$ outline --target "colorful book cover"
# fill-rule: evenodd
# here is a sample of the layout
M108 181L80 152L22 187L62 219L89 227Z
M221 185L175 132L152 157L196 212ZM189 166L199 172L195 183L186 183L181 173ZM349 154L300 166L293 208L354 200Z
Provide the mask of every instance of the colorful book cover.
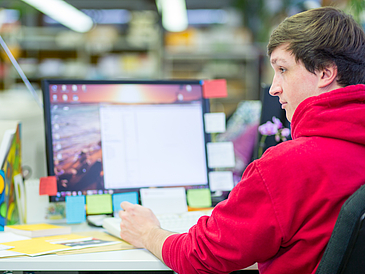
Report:
M18 124L15 134L11 142L10 148L0 172L0 231L3 231L5 225L11 225L19 223L19 213L16 202L16 197L14 179L15 175L22 174L21 161L21 126L22 125Z

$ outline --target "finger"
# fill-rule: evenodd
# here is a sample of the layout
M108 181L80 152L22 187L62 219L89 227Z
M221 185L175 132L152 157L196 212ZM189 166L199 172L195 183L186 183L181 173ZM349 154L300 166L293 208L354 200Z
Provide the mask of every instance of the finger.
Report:
M122 210L126 210L132 206L133 206L133 204L129 202L125 201L123 201L122 203L121 201L120 208L121 206Z

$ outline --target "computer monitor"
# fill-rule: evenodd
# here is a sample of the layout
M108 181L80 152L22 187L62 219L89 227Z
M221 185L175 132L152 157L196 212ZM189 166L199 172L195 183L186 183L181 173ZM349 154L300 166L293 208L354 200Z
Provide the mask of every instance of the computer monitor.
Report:
M143 188L162 187L209 188L206 144L209 140L209 135L204 132L204 113L209 112L209 101L203 97L202 82L197 80L177 81L104 81L76 80L43 80L42 84L46 142L46 154L48 175L57 177L57 195L50 198L51 201L64 201L66 196L108 194L137 191Z

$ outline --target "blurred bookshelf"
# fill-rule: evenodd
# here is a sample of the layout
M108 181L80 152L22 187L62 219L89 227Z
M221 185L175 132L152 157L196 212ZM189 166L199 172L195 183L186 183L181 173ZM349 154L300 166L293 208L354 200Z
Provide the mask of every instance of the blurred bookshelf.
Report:
M231 115L236 109L239 102L243 100L259 100L261 76L261 51L253 44L250 32L242 27L231 27L213 26L209 28L192 28L180 33L166 33L164 43L163 65L164 77L168 78L187 79L193 78L204 79L227 79L227 98L211 99L211 108L213 112L225 112L227 116Z
M24 26L17 22L1 27L1 34L35 89L40 89L41 80L47 78L84 79L200 79L227 79L228 98L211 99L211 111L216 112L225 112L227 117L235 111L239 102L243 100L255 100L259 99L261 77L261 59L262 55L259 49L254 45L251 32L238 24L219 24L190 26L186 31L175 33L164 32L157 13L152 11L132 11L130 20L127 25L98 25L88 33L81 34L56 25L30 26ZM20 87L24 87L21 79L2 50L0 50L0 90L8 90ZM232 18L232 14L227 14Z

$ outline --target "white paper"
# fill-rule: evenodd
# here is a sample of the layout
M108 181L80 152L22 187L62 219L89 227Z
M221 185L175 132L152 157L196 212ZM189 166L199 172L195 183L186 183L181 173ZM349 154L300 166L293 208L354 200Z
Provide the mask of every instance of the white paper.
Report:
M234 167L235 165L235 160L233 143L231 142L218 142L216 143L208 143L207 146L208 164L209 168L217 168Z
M11 257L25 255L22 253L12 251L4 250L0 250L0 257Z
M0 250L6 250L12 248L13 248L13 246L1 245L0 243Z
M47 221L46 217L47 209L49 202L49 196L45 195L39 196L39 179L34 179L30 180L25 180L25 204L26 204L25 208L26 224L38 223L42 223Z
M150 188L141 189L141 201L142 205L151 209L155 214L178 213L176 214L187 212L187 205L185 188L181 187L175 188L154 188L148 189Z
M209 173L209 183L211 191L217 191L219 190L224 191L228 191L232 190L234 186L233 177L233 173L230 171L214 171Z
M18 235L14 233L10 232L1 232L0 235L0 243L4 243L8 242L24 240L31 239L30 237L22 236L23 235Z
M221 133L226 131L226 121L225 123L226 118L225 113L207 113L205 114L204 115L205 125L205 129L206 133Z

